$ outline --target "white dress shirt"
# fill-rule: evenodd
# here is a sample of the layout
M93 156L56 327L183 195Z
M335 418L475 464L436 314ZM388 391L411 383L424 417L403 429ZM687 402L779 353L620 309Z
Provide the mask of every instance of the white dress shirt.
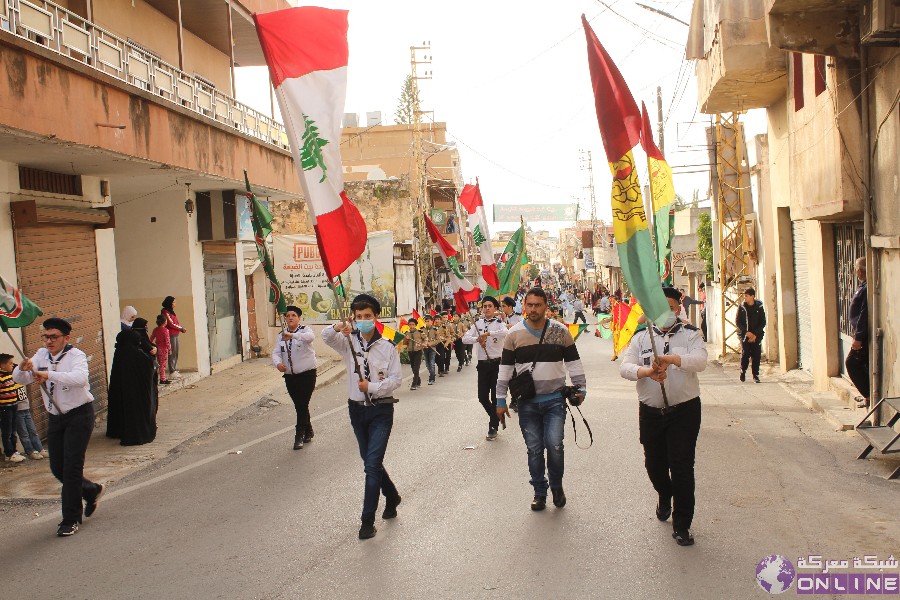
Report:
M35 371L48 371L48 380L45 386L40 387L45 408L49 414L56 415L60 414L48 395L48 390L52 393L53 398L64 414L87 403L91 403L94 399L89 389L89 370L86 357L83 351L70 346L68 351L64 350L52 358L48 349L40 348L31 359ZM25 385L35 382L31 371L23 371L17 366L12 373L13 381Z
M272 358L273 365L277 367L280 364L284 364L287 369L286 374L299 374L317 368L316 355L312 345L315 339L315 333L309 326L299 325L297 331L284 331L292 335L292 339L288 341L283 341L280 335L273 349Z
M359 378L355 372L354 357L355 353L362 376L369 381L368 393L373 400L388 399L387 402L393 402L392 394L402 383L400 360L398 351L391 343L376 332L369 344L355 332L347 337L330 326L323 329L322 338L326 344L341 354L348 372L347 385L349 399L359 402L366 402L366 394L360 391L358 387ZM369 376L366 378L364 370L368 365Z
M495 360L501 358L504 341L508 331L507 327L501 318L497 317L489 320L480 317L463 336L461 341L465 344L472 344L475 349L475 356L477 361L492 359ZM483 333L489 333L484 349L479 342L479 335Z

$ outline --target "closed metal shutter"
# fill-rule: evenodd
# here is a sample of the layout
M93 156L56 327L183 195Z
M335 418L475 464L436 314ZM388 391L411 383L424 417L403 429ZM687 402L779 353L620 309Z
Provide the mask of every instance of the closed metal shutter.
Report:
M18 284L24 294L42 309L44 317L57 316L69 321L73 328L71 342L86 354L90 373L90 390L94 397L94 408L98 411L106 406L107 392L107 374L104 348L94 228L89 225L41 225L15 229L15 243ZM24 329L24 350L30 357L43 346L41 318ZM42 437L46 433L47 419L38 386L31 386L29 390L35 423Z
M809 299L810 295L809 276L806 243L806 223L802 221L792 221L795 286L795 291L798 325L798 355L800 368L811 372L813 361L812 330Z

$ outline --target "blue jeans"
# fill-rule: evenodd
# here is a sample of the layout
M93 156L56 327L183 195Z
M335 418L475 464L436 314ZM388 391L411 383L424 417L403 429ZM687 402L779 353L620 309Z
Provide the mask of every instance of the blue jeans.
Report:
M383 466L383 461L392 427L394 410L393 404L380 404L373 406L365 406L352 401L348 401L350 419L359 447L360 455L364 463L365 479L365 489L361 519L365 522L374 522L375 514L378 506L380 492L388 499L395 499L400 495Z
M17 412L17 427L19 438L27 455L33 452L41 452L43 447L35 426L30 409L19 409Z
M429 375L429 381L434 383L436 374L435 372L436 364L436 350L432 347L423 349L423 354L425 361L426 367L428 371Z
M527 449L528 463L532 484L536 496L547 496L548 487L561 488L564 469L564 429L566 413L566 406L563 397L543 402L528 401L519 403L518 417ZM549 474L549 486L547 476Z

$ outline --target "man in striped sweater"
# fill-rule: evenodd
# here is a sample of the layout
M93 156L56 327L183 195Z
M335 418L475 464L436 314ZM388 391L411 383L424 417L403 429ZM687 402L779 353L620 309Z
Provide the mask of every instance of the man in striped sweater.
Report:
M533 398L519 402L519 420L527 450L529 468L534 494L531 509L537 511L545 509L548 486L552 493L554 505L560 508L567 504L562 485L564 467L564 448L563 444L566 406L562 391L566 383L566 371L574 386L579 387L579 396L583 399L586 394L586 376L574 341L565 324L547 319L547 296L542 288L533 288L525 295L524 308L526 320L512 327L505 338L496 390L498 419L504 424L508 413L506 398L509 381L514 375L531 369L536 394Z

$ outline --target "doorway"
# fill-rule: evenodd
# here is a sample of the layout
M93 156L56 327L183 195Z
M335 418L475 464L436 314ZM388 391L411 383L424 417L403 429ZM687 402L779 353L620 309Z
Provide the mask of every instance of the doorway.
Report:
M205 281L210 359L212 365L239 354L241 346L240 335L240 324L238 314L237 279L237 271L233 269L227 270L205 270Z

